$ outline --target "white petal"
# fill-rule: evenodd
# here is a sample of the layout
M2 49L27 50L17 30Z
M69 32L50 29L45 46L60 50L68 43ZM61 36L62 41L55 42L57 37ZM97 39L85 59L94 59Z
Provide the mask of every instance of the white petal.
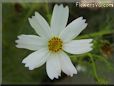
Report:
M57 6L59 5L55 5L54 8L51 22L51 29L54 35L57 36L59 35L61 31L65 28L67 23L69 14L69 10L68 6L64 7L63 7L62 3L61 5Z
M79 54L86 53L92 50L91 46L94 44L90 43L92 40L93 39L84 39L82 40L72 40L72 41L65 44L64 43L63 49L67 52L73 54Z
M29 67L29 70L32 70L43 65L46 61L49 53L47 49L45 48L43 48L39 50L34 52L25 58L22 62L23 63L25 63L25 67Z
M37 50L45 46L46 46L47 42L47 41L38 36L34 35L19 35L18 38L20 39L16 40L17 45L16 46L16 47L21 48L23 48L31 50Z
M49 58L47 60L46 65L46 69L48 77L52 80L55 78L57 79L61 74L61 70L60 66L59 57L57 54L51 54Z
M76 19L69 24L63 31L61 35L60 35L62 39L66 42L67 42L73 39L78 35L79 35L81 31L85 28L86 28L87 24L86 22L85 24L85 19L82 19L82 17L80 17Z
M48 24L44 18L37 12L35 12L35 16L34 16L31 18L29 18L29 21L31 25L38 34L43 37L48 37L48 39L51 35L50 36L51 33L50 28Z
M72 63L68 55L63 52L62 51L60 58L61 68L64 73L70 76L73 76L73 74L77 74L77 70L76 69Z

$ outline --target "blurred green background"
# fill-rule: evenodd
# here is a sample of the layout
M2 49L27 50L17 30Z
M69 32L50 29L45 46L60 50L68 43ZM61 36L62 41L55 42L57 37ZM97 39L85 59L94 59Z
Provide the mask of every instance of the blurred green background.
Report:
M31 84L50 83L61 83L66 84L64 83L71 84L95 84L97 80L93 78L95 77L91 75L91 72L92 68L88 66L88 72L81 72L77 75L76 75L72 78L67 76L63 73L61 78L57 80L50 80L46 74L45 65L32 71L29 71L27 67L26 69L22 63L21 63L23 59L24 58L32 52L28 50L24 49L20 49L15 47L16 44L15 41L16 40L18 35L23 34L36 34L35 32L30 25L28 21L28 18L35 14L33 12L37 11L50 23L52 13L53 9L55 3L3 3L2 6L2 26L3 26L2 30L3 32L2 43L3 57L2 55L3 61L3 81L2 79L3 84ZM73 20L81 16L88 20L87 21L88 25L86 29L82 32L78 38L92 38L95 40L94 43L94 49L91 53L95 54L96 55L103 56L98 58L103 58L110 63L113 68L114 66L114 53L113 55L114 48L113 50L114 44L114 8L80 8L75 6L75 3L64 3L63 2L64 6L68 4L70 12L68 23L69 23ZM114 76L114 71L109 69L111 67L104 62L95 61L96 65L98 74L104 79L105 78L109 80L109 84L114 84L113 80L114 78L111 76ZM74 64L75 66L76 64L75 59L71 58Z

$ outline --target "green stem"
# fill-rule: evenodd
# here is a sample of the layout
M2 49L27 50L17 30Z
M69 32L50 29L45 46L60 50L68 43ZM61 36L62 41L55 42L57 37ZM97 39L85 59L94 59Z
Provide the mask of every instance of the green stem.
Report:
M47 3L46 2L45 9L47 13L46 15L48 19L48 23L50 24L51 19L50 15L51 17L50 13L51 13L49 9L49 4Z
M90 58L92 62L92 64L94 76L97 80L98 82L99 80L97 73L96 68L96 67L93 57L91 53L88 53L88 55Z
M101 31L93 33L80 36L76 37L80 39L83 38L96 37L102 36L107 34L111 34L114 33L114 30L107 31L106 30L102 31Z
M49 11L49 7L47 2L45 6L45 7L47 14L51 13Z

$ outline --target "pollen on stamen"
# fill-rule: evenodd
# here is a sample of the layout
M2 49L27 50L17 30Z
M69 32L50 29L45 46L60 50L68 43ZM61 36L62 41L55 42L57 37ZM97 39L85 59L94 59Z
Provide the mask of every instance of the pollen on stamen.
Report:
M48 41L48 45L49 51L56 52L60 51L61 50L62 50L63 43L61 39L57 37L54 37Z

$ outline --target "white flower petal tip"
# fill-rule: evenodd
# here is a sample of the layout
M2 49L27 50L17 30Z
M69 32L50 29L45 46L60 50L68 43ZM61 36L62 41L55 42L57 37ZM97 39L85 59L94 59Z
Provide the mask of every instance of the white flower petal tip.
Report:
M67 74L68 76L73 77L74 74L77 74L77 70L75 69L76 70L69 73L71 74Z
M77 74L77 69L75 67L74 71L72 71L72 73L70 75L72 78L74 74Z
M63 5L64 4L60 4L61 5L57 5L59 6L57 7L64 8Z
M86 22L86 18L85 20L82 16L76 19L79 21L85 23Z
M88 42L92 42L94 40L92 39L88 39L87 38Z
M88 24L89 23L85 23L84 25L83 23L83 28L86 28Z
M35 16L38 15L40 15L36 10L35 12Z
M16 47L19 48L21 47L17 44Z
M58 78L62 75L60 74L57 75L56 73L53 77L53 74L52 76L48 76L51 80L58 79L60 79Z
M15 40L15 43L18 43L18 40Z
M29 66L29 64L25 63L23 63L25 66L26 67L30 70L34 70L35 68Z
M25 59L21 61L23 62L21 63L26 64L26 60Z
M41 18L41 16L36 10L35 12L35 17L40 16ZM33 17L34 17L34 16L33 15Z
M32 18L28 18L29 23L30 22Z
M30 67L29 66L29 70L34 70L36 68Z
M92 42L90 45L89 43L91 49L93 46Z
M20 39L24 37L24 34L20 34L22 35L18 35L17 38L19 39L15 40L15 44L16 42L18 44L20 40Z
M86 21L87 20L82 17L78 17L80 18L77 18L77 21L81 22L79 23L87 24Z
M61 4L60 7L65 9L68 10L69 10L68 6L63 6L63 4Z
M29 70L31 70L36 69L32 67L28 64L27 63L24 59L22 62L25 66L26 68L27 66Z
M85 23L86 21L86 19L81 20Z
M20 34L22 35L18 35L17 38L19 38L25 34Z
M91 46L89 50L88 48L88 52L92 51L93 49Z
M84 23L85 23L86 19L85 19L81 16L82 17L78 17L76 20ZM75 20L74 20L74 21L75 21Z
M54 8L58 7L62 8L68 8L68 6L66 6L64 7L63 4L57 5L57 3L54 7Z
M26 63L25 66L25 67L29 67Z

